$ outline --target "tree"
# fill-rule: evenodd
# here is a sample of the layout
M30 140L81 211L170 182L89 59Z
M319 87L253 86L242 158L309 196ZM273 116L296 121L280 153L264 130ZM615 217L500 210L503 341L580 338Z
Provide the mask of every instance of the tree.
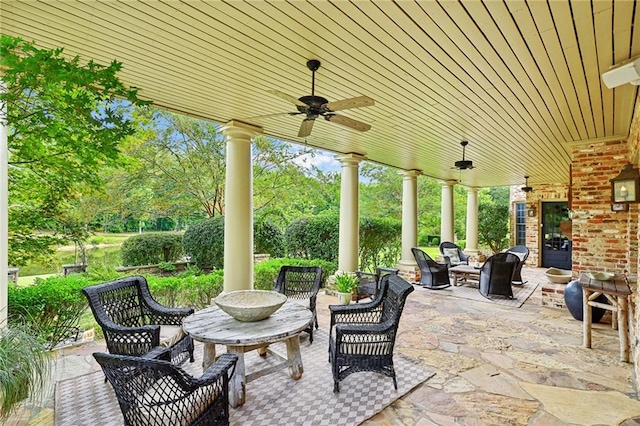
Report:
M508 195L509 191L509 187L498 187L480 191L479 197L479 207L478 232L479 242L489 246L493 253L497 253L502 251L508 247L509 241L508 237L509 227L509 200ZM507 195L505 198L505 191Z
M0 37L0 60L6 91L0 93L0 104L8 112L0 119L8 124L9 177L9 263L16 265L24 264L28 259L45 257L52 252L51 245L65 241L64 230L56 226L58 218L85 187L96 187L101 183L97 171L103 166L116 164L119 156L118 144L134 130L127 108L115 108L121 98L138 105L149 104L137 98L137 89L127 87L116 77L122 65L115 61L105 67L91 60L82 65L79 57L68 59L63 54L63 49L48 50L35 48L35 44L4 35ZM50 230L49 234L38 234L35 230Z

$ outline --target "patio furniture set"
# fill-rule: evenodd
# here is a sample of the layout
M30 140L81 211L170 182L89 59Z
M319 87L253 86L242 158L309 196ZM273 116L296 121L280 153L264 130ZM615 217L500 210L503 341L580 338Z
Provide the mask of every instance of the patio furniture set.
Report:
M207 424L229 424L229 406L238 407L246 402L246 383L283 368L288 368L290 377L296 381L304 375L299 336L302 331L309 333L309 344L313 343L313 330L318 328L315 304L322 274L320 267L305 267L283 266L273 290L286 295L288 300L274 313L265 319L252 322L239 321L221 310L219 306L213 306L196 312L192 309L164 307L154 300L143 277L129 277L83 289L97 322L102 327L109 353L93 353L114 390L126 425ZM339 392L339 382L352 373L363 371L373 371L392 378L396 390L397 384L393 361L393 351L399 320L407 295L413 291L413 286L395 274L393 270L378 270L371 301L352 305L330 305L331 321L329 353L335 392ZM244 353L257 349L261 356L272 355L279 363L249 374L245 370ZM180 367L188 360L193 363L194 340L204 342L203 373L199 378L192 377ZM284 340L287 350L286 359L269 349L269 344ZM216 356L215 344L226 345L226 353Z
M521 273L522 268L529 254L529 250L523 246L515 246L502 253L498 253L491 256L481 265L469 265L469 259L456 244L449 242L442 242L439 248L445 263L439 263L434 260L425 252L418 248L411 248L421 272L420 285L433 290L440 290L451 286L451 279L454 286L470 283L477 284L480 292L484 297L489 298L498 295L513 298L512 285L521 285L525 283L522 278Z

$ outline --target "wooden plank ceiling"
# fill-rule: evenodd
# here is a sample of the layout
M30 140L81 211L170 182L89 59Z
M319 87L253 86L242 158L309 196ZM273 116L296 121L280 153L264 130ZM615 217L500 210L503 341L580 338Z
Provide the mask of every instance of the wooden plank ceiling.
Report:
M567 182L571 147L573 142L627 139L637 87L627 84L612 90L605 87L599 75L614 65L640 54L640 8L635 2L626 0L560 1L386 1L175 1L1 1L0 6L0 32L36 41L39 47L64 47L66 53L105 62L115 59L124 63L121 77L157 106L222 123L235 119L262 126L267 135L340 153L357 152L373 161L402 169L417 169L439 179L457 179L468 186L492 186L523 183L526 174L530 184ZM274 89L298 97L311 94L311 73L305 66L307 59L318 59L323 63L316 76L316 94L333 101L364 95L374 98L376 106L340 111L343 115L372 125L372 129L362 133L319 119L307 139L296 137L303 117L284 115L258 119L250 117L295 111L295 106L267 92ZM469 141L466 156L477 167L464 172L451 168L462 156L461 140Z

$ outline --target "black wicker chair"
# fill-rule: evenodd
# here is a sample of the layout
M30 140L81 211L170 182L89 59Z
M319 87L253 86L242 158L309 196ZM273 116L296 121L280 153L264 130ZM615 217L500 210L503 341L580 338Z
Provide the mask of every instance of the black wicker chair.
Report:
M309 338L311 344L313 341L313 329L318 327L316 308L316 301L322 278L322 270L320 266L307 267L295 266L282 266L275 284L274 290L286 295L290 301L300 303L310 309L313 315L309 326L305 331L309 333Z
M519 261L517 266L514 272L513 281L513 285L522 285L526 283L526 281L523 281L521 274L522 269L530 253L529 249L524 246L515 246L510 248L505 252L514 254L519 257Z
M422 250L415 247L411 249L419 267L421 272L420 285L427 288L437 290L446 288L451 286L449 275L448 265L435 262L429 255Z
M519 260L518 256L510 253L498 253L489 257L480 269L479 286L480 293L485 297L490 299L494 295L502 295L511 299L513 298L512 285L514 271L518 264Z
M188 359L194 361L194 346L193 339L182 331L181 325L183 318L193 313L193 308L168 308L157 303L151 295L145 277L133 276L106 283L83 288L83 292L88 299L93 315L102 329L108 351L112 354L139 356L147 353L157 346L171 347L171 359L174 364L182 364Z
M331 317L331 322L329 348L329 359L331 363L334 383L334 392L339 392L339 382L351 374L362 371L373 371L392 378L396 390L397 384L393 361L393 351L400 317L408 294L415 290L413 286L398 276L389 274L382 277L379 292L374 301L367 303L348 305L330 305Z
M379 289L380 279L385 275L390 274L397 275L399 271L397 268L376 267L376 273L371 273L360 271L355 271L356 276L360 279L358 287L356 301L358 304L360 299L367 298L374 299L377 294Z
M445 242L440 242L439 248L440 252L443 256L445 262L449 267L464 264L468 264L469 256L465 254L459 246L452 242ZM457 251L457 256L452 256L456 253Z
M229 379L235 370L237 355L225 353L198 378L194 378L179 367L166 360L152 359L145 356L127 356L102 353L93 353L94 357L99 364L115 392L124 418L124 424L133 426L198 425L229 425Z

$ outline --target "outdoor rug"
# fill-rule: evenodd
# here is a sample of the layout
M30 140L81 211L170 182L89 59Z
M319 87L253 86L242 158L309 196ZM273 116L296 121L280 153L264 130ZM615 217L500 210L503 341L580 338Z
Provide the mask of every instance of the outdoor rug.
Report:
M328 332L320 328L314 334L314 344L309 344L306 332L301 335L301 351L304 369L303 377L296 382L288 376L288 369L283 369L248 383L245 405L231 410L231 425L356 425L371 417L414 388L434 375L432 370L405 356L395 353L394 361L399 390L394 389L392 379L375 373L363 372L353 374L340 382L340 393L333 394L333 381L328 356ZM57 426L100 426L123 425L123 419L111 385L104 382L104 375L99 371L93 373L58 382L55 393L55 417ZM245 362L248 373L274 362L274 357L261 358L253 351L245 355ZM196 344L196 362L185 364L184 369L197 377L201 374L202 345ZM271 344L271 349L282 355L287 355L284 343ZM218 345L219 352L224 348Z
M431 290L415 285L416 290L422 290L421 293L426 292L453 297L468 299L478 301L492 303L520 308L533 293L538 286L538 282L527 282L522 285L512 285L513 299L509 299L503 296L492 296L492 299L488 299L481 295L479 291L477 282L471 281L458 286L453 286L440 290Z

